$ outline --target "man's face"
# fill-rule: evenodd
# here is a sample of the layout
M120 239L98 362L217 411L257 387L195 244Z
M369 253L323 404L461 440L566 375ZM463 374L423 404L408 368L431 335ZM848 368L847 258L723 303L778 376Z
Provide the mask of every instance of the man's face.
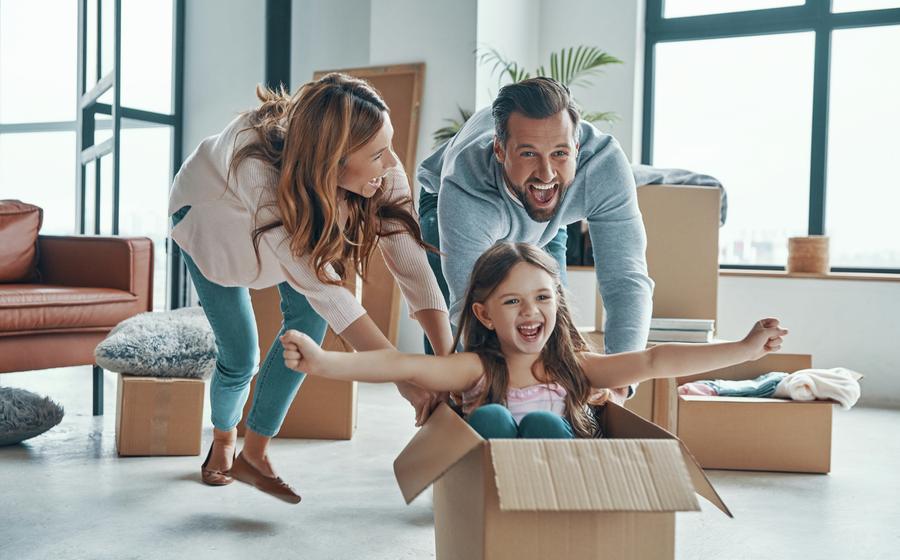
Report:
M567 111L563 111L543 119L533 119L514 111L508 119L508 133L506 145L502 146L496 137L494 143L494 152L503 169L506 183L523 204L529 216L537 222L548 222L555 214L562 196L575 177L578 144L574 140L574 124Z

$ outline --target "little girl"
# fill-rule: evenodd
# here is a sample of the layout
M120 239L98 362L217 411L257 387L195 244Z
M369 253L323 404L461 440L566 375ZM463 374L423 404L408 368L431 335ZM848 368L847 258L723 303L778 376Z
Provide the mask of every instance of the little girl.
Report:
M461 393L462 410L471 426L485 438L566 438L595 436L596 424L588 404L600 404L606 400L604 388L619 387L655 378L682 376L707 371L755 359L780 348L786 332L774 317L758 321L742 341L710 344L660 344L646 350L610 355L593 353L572 322L554 260L537 247L527 244L498 243L482 255L475 264L462 313L456 344L463 340L464 352L443 356L406 354L391 350L350 353L324 351L307 335L291 329L282 336L285 364L291 369L330 378L371 382L409 381L431 391Z

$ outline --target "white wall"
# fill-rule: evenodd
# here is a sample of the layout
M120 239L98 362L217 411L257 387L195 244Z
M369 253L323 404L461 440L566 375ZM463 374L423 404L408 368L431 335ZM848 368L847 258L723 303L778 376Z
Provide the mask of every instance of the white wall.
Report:
M380 65L422 62L426 64L417 153L417 161L421 161L430 154L433 143L431 136L434 131L446 125L443 119L456 116L456 106L473 107L475 92L475 74L474 51L476 42L477 0L455 0L451 2L423 2L419 0L372 0L370 56L369 65Z
M533 71L540 63L538 57L541 37L540 30L540 0L483 0L477 3L477 45L480 50L486 47L495 49L507 60L516 62L529 71ZM476 93L475 110L489 106L499 90L498 76L492 72L493 65L478 64L476 71ZM503 84L509 83L509 79L503 79Z
M312 79L315 71L367 66L369 61L370 21L371 0L346 0L332 1L310 0L292 0L291 73L291 86L294 90L304 83Z
M457 116L457 105L464 108L473 106L475 95L475 72L474 51L476 42L477 0L455 0L451 2L423 2L419 0L372 0L370 65L424 62L426 66L420 118L417 161L422 161L431 151L433 143L431 133L447 124L442 119ZM417 323L409 318L405 301L401 311L397 346L404 351L422 352L422 332Z
M592 86L573 88L573 94L583 109L588 112L613 111L622 119L610 125L602 124L600 128L616 136L628 158L639 157L639 138L635 133L633 116L640 113L640 88L643 63L643 2L612 0L542 0L540 8L540 62L548 65L550 54L564 48L582 45L597 47L623 61L623 64L606 65L602 75L592 78Z
M190 155L204 137L217 133L240 112L256 106L255 86L264 81L265 65L265 0L192 0L186 3L185 24L185 43L183 156Z

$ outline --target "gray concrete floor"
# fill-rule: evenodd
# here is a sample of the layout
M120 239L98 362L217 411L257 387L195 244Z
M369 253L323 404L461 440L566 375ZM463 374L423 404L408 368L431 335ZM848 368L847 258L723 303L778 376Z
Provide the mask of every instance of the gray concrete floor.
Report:
M106 373L106 415L95 419L90 412L90 369L86 367L1 375L0 384L28 389L54 398L67 408L63 422L50 432L19 445L0 448L0 559L117 559L226 558L383 559L427 558L434 557L433 524L429 492L409 506L404 505L392 475L392 461L414 432L412 411L390 386L363 385L360 390L359 427L352 442L274 440L271 452L281 475L301 491L304 501L296 506L285 504L239 483L220 489L201 485L198 470L202 457L118 458L114 443L115 374ZM709 477L737 517L731 520L701 499L703 512L678 514L676 551L678 559L894 559L900 557L900 491L896 488L900 471L900 411L858 408L847 412L835 408L832 474L812 475L710 471ZM211 436L211 425L204 425L204 453Z

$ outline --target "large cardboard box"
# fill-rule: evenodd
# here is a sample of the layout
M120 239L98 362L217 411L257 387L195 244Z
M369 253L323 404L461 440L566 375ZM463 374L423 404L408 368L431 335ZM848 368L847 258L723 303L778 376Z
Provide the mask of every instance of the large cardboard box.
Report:
M804 402L769 398L739 398L688 396L678 396L677 433L704 468L817 473L830 472L832 419L833 402L829 401ZM678 379L678 384L701 379L751 379L771 371L793 372L811 367L811 356L806 354L770 354L756 361Z
M295 398L289 408L277 437L290 438L350 440L355 430L357 421L357 383L334 380L316 376L306 376ZM262 290L251 290L251 298L256 318L262 361L280 331L283 319L280 308L280 296L276 286ZM322 344L325 349L341 351L353 350L329 328ZM246 431L245 421L252 405L256 378L254 377L238 428L238 435L243 436Z
M200 454L205 385L204 380L173 378L139 377L119 374L117 386L116 431L116 444L119 456L168 456Z
M717 297L719 266L718 251L720 208L720 189L705 187L661 185L646 185L637 188L637 196L647 237L646 257L649 275L655 284L653 295L653 317L668 318L717 319ZM602 300L598 295L596 302L595 331L604 332L605 311Z
M695 492L704 496L730 517L730 512L684 445L674 436L613 403L602 407L599 419L605 438L572 440L484 440L447 405L439 406L394 462L395 475L407 504L434 482L434 504L436 551L438 560L585 558L600 557L649 560L675 558L675 511L699 511Z

